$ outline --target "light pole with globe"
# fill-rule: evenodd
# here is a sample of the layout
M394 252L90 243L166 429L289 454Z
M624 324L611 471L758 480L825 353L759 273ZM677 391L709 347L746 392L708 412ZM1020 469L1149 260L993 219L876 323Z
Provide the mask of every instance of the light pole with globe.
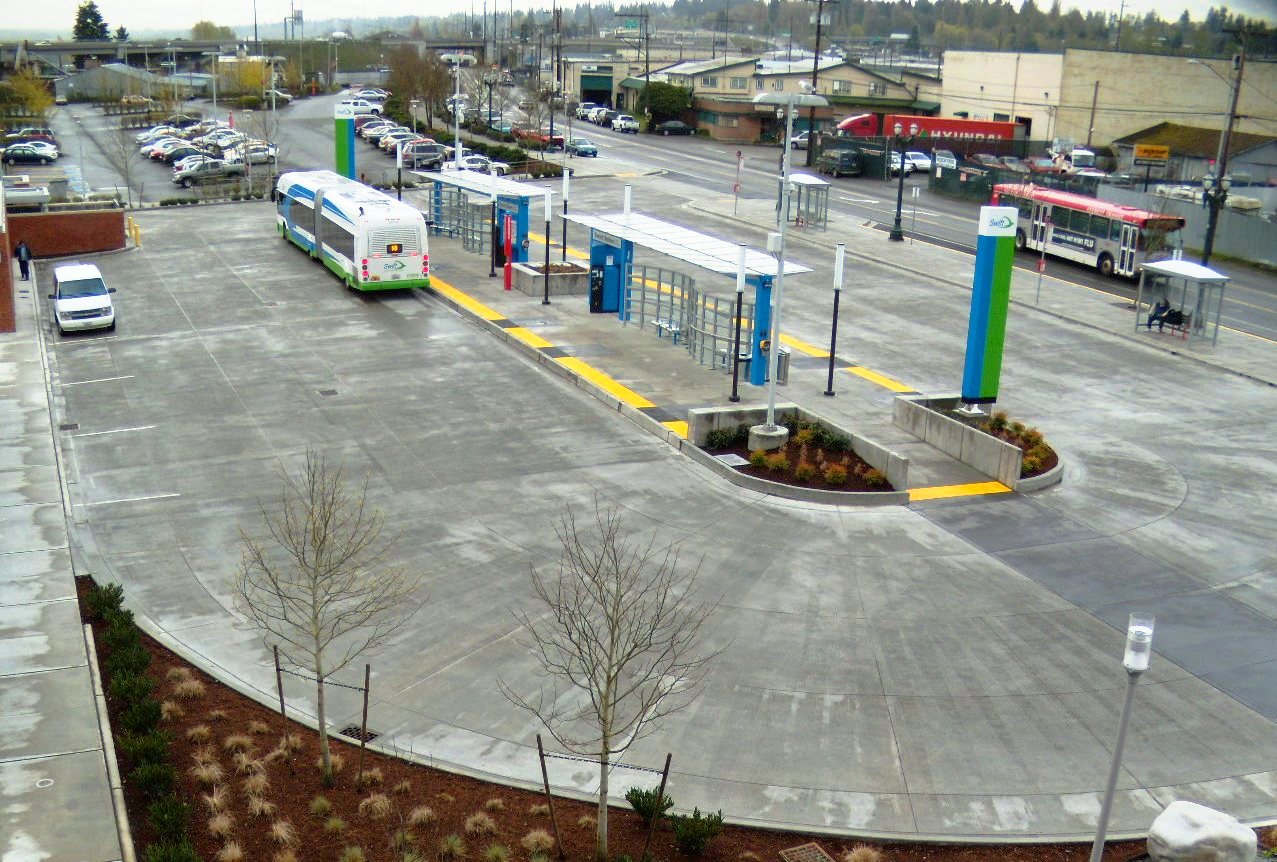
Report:
M893 226L889 234L889 240L894 241L903 241L904 237L902 227L902 212L904 179L906 171L905 156L905 147L911 143L919 130L917 123L910 123L908 129L908 135L903 134L906 130L901 122L896 122L893 127L894 140L899 160L898 175L899 173L897 201ZM889 165L893 162L889 155L888 161Z

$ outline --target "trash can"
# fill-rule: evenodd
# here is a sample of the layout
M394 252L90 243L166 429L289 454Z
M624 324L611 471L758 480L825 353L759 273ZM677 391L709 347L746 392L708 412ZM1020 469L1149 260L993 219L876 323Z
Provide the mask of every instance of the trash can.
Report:
M738 354L738 361L740 369L739 376L747 380L749 379L752 360L752 353L748 351L743 351ZM730 374L731 369L728 369Z
M790 365L790 356L791 350L782 344L778 349L776 372L776 381L778 385L786 385L788 381Z

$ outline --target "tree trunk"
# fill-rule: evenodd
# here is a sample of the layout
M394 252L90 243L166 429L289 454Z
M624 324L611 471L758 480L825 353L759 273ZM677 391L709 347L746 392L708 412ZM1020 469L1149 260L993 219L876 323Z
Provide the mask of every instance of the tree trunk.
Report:
M322 657L317 653L315 662L316 670L317 692L317 719L321 757L323 782L325 786L333 786L333 773L326 721L324 677Z
M605 743L600 753L599 761L600 765L600 778L597 817L596 840L596 862L607 862L608 856L608 824L609 756L608 745Z

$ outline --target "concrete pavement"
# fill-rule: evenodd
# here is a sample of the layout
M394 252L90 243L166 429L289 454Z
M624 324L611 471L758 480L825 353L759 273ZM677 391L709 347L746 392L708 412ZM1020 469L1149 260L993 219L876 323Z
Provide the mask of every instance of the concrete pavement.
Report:
M273 234L269 208L249 204L143 214L144 248L99 262L120 291L120 332L58 340L50 354L54 422L80 426L56 436L68 471L71 556L78 570L123 582L131 605L151 631L230 682L267 700L274 689L268 654L250 631L233 628L227 580L238 557L236 526L256 523L256 499L274 494L273 468L317 446L371 477L373 497L402 535L402 561L426 573L429 597L409 632L374 658L372 725L385 748L506 780L535 782L534 724L497 693L495 680L535 686L532 660L516 643L508 609L527 605L527 565L552 565L558 554L550 524L562 507L616 502L639 533L679 542L701 565L702 590L722 601L708 638L725 649L703 698L632 749L625 762L657 766L665 750L675 753L670 790L680 807L720 808L735 821L862 834L978 840L1084 838L1093 830L1124 680L1119 661L1126 613L1151 608L1158 614L1154 666L1141 682L1111 833L1141 835L1166 801L1191 798L1253 820L1272 817L1274 775L1264 767L1277 747L1274 624L1273 474L1271 345L1227 333L1208 351L1130 332L1130 314L1107 297L1047 280L1039 308L1024 305L1033 286L1018 275L1002 387L1011 415L1041 426L1068 464L1065 483L1040 494L959 498L865 511L794 503L740 491L684 459L658 423L691 407L726 402L730 381L656 335L586 311L583 298L553 302L502 292L483 261L445 238L432 241L436 295L357 297ZM928 393L955 389L960 370L970 258L939 248L893 244L873 230L840 223L829 235L797 237L791 255L817 271L787 287L786 333L799 344L827 340L831 242L845 238L857 260L845 299L839 359ZM840 370L835 398L824 398L824 361L797 361L785 397L888 444L913 446L918 465L929 458L888 423L892 392L868 378ZM732 222L729 199L686 202L675 185L651 178L635 196L635 208L760 244L768 214L757 201ZM603 177L574 184L574 209L616 211L620 183ZM599 375L649 399L661 412L641 419L598 386ZM561 789L588 794L595 776L564 764L551 777ZM358 712L349 692L331 691L336 727ZM936 458L918 481L962 481ZM619 768L611 783L618 793L651 777ZM291 685L290 709L312 711L312 692ZM594 373L563 367L570 356Z

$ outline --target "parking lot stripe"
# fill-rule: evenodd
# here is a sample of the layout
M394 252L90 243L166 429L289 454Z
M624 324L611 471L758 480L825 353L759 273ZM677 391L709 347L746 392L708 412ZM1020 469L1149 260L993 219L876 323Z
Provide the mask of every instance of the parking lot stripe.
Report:
M75 438L97 436L118 433L122 433L152 429L156 427L155 425L145 425L125 428L115 429L101 431L80 433L69 435Z
M63 387L96 383L117 381L118 380L132 379L135 375L124 375L118 376L79 381L64 382L60 383Z
M128 498L121 498L83 503L75 503L76 506L86 507L95 506L147 501L180 497L181 493L166 493L161 494Z

